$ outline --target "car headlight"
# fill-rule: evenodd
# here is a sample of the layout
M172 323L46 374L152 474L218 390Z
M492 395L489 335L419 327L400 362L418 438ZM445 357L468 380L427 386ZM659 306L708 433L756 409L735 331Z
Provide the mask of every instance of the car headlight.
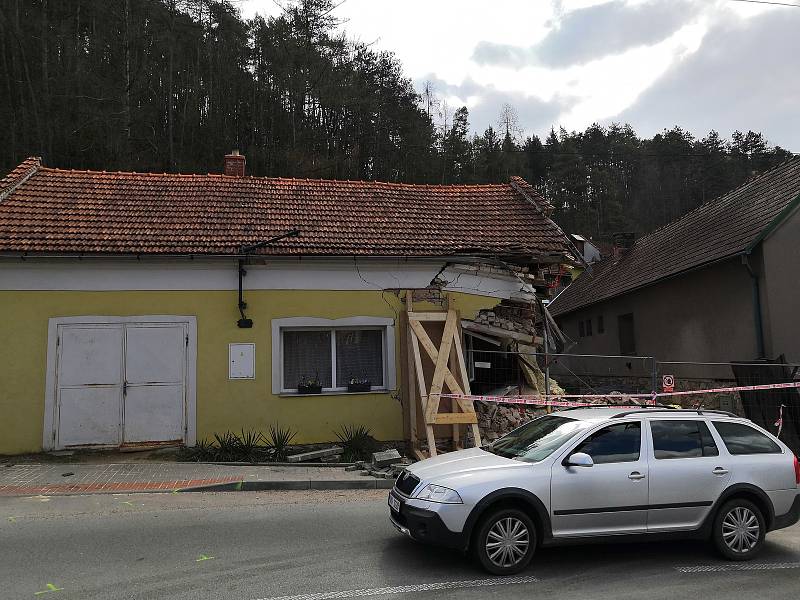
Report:
M441 503L454 504L462 504L463 502L460 496L455 490L434 484L429 484L420 491L416 496L417 499Z

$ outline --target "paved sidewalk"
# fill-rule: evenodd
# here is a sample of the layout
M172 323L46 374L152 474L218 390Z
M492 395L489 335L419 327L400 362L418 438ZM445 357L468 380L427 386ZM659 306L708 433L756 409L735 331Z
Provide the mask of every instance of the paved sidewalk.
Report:
M315 489L386 489L392 486L393 480L361 476L359 472L346 472L343 467L295 466L251 466L196 463L149 463L84 464L76 463L42 464L0 464L0 496L55 495L106 493L206 491L302 490Z

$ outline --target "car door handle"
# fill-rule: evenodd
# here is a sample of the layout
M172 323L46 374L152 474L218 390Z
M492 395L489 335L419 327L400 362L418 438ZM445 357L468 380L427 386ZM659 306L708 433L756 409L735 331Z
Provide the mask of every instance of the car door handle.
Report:
M645 475L635 471L631 473L628 477L629 479L634 480L640 480L645 478Z
M728 474L728 470L721 467L716 467L712 472L713 474L718 475L723 475Z

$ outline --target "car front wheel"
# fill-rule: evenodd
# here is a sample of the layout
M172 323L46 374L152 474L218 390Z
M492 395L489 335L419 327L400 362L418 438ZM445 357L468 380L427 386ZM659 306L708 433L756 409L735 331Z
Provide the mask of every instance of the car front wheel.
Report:
M522 571L530 562L536 549L537 539L535 526L529 516L519 509L503 509L492 513L484 519L478 529L473 542L473 553L484 569L493 574L502 575L510 575Z
M765 520L759 508L750 501L742 499L735 499L726 503L717 514L714 525L713 538L715 544L720 553L727 559L740 561L749 560L755 557L762 547L766 531Z

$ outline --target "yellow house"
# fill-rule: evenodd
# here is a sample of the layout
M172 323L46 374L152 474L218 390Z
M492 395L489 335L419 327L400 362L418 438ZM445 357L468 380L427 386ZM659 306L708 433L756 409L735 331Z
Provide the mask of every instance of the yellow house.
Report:
M298 431L297 443L330 441L342 424L364 424L381 440L404 438L401 314L404 290L417 290L422 303L445 303L466 318L505 299L532 295L536 266L561 261L566 253L565 234L548 218L548 204L519 177L504 185L434 186L352 181L295 180L244 176L244 156L226 156L225 174L193 175L71 171L44 167L38 158L27 159L0 183L0 455L88 446L106 447L175 441L189 445L224 430L263 429L275 422Z

